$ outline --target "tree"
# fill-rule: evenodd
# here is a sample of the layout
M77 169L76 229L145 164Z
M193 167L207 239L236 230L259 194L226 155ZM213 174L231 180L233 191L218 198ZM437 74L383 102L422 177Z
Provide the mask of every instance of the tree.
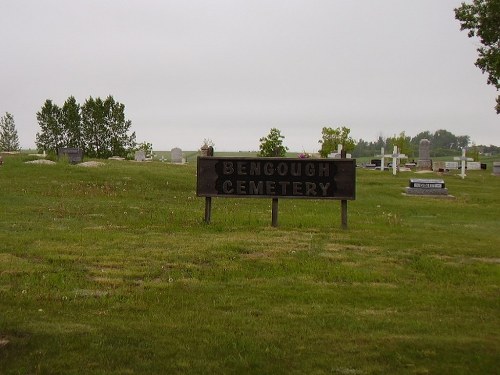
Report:
M41 130L36 136L36 143L39 150L45 150L49 152L56 152L59 147L75 147L82 148L85 154L90 157L104 158L114 155L125 157L129 151L135 147L135 133L128 135L131 125L131 121L125 119L125 105L115 101L111 95L104 100L90 97L81 107L72 95L67 99L61 109L48 98L41 110L36 114Z
M15 127L15 123L13 115L7 112L6 112L4 116L0 118L0 151L19 151L20 149L19 141L16 128Z
M125 119L125 105L115 101L112 96L108 96L103 103L104 105L105 121L109 138L109 143L106 148L111 152L111 155L125 155L129 150L134 148L136 144L136 136L134 131L129 137L128 133L132 125L131 121Z
M461 30L468 30L468 37L478 37L482 46L477 49L479 56L475 64L484 73L488 74L487 83L493 85L497 90L500 90L500 0L473 0L472 4L468 4L462 3L461 6L455 9L455 18L461 22ZM496 100L496 110L500 115L500 94Z
M284 157L288 151L288 147L283 146L283 139L285 138L277 128L272 128L267 136L259 139L260 143L258 156L265 157Z
M397 146L399 154L400 153L405 154L409 157L413 157L413 149L411 143L411 138L410 136L406 136L404 131L399 134L399 136L395 136L387 139L388 147L389 147L389 151L392 152L392 147Z
M353 150L355 146L355 142L349 135L350 129L346 127L339 127L335 129L328 127L323 127L322 132L322 139L317 142L322 145L319 151L321 157L325 158L331 153L337 150L339 144L342 145L342 149L347 152Z
M60 111L60 116L59 120L62 125L64 129L63 134L65 147L83 148L83 141L81 131L81 122L80 105L76 101L76 99L71 95L66 101Z
M64 130L60 122L60 108L51 101L52 100L47 99L42 108L36 115L41 130L42 131L36 134L36 144L37 148L40 152L45 150L50 153L57 153L57 148L64 146Z

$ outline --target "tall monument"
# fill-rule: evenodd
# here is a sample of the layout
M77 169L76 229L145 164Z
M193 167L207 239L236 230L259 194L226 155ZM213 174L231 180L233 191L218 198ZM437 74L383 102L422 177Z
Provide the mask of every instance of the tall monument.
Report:
M432 161L430 158L430 141L427 139L421 139L419 145L419 157L417 163L417 167L416 165L417 170L432 170Z

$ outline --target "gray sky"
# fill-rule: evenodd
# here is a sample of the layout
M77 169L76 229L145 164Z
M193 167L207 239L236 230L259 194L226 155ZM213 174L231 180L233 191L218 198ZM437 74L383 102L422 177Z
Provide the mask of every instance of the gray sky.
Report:
M82 105L89 96L104 98L110 94L125 106L138 140L151 142L155 150L169 150L174 147L190 150L198 149L205 138L211 138L217 150L258 150L260 137L267 135L272 127L277 127L285 137L284 144L294 151L317 152L322 127L348 126L354 138L375 141L378 136L388 137L403 131L411 137L424 130L446 129L457 135L470 135L474 143L500 145L499 117L494 110L496 90L486 84L486 77L474 64L479 43L460 31L453 10L461 1L441 0L237 0L0 0L0 114L13 113L22 148L33 147L39 127L35 116L47 98L60 105L72 94Z

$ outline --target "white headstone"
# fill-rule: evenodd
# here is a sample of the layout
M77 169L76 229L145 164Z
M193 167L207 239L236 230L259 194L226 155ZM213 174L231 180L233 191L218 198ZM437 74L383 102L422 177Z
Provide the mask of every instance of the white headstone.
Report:
M330 153L327 157L330 158L337 159L341 159L342 157L342 150L343 146L340 144L338 144L337 148L337 152ZM346 154L346 158L350 159L353 156L350 154Z
M139 150L135 152L135 161L140 162L142 162L146 160L145 151L143 150Z
M481 163L479 162L468 161L467 164L467 170L480 170L481 168Z

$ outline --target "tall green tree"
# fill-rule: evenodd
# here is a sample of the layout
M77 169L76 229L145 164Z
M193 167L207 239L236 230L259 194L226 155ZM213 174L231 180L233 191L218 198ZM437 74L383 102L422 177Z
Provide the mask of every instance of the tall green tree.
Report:
M338 149L338 144L342 145L342 149L348 152L354 150L355 145L355 141L350 136L350 129L346 127L339 127L334 129L330 127L323 127L322 132L322 139L317 142L321 144L321 148L319 151L321 157L326 158L330 154Z
M92 157L103 158L115 155L120 156L125 156L129 150L135 146L135 132L128 136L131 125L131 120L126 120L124 115L125 106L118 102L116 102L112 96L108 96L104 101L100 98L95 99L91 97L85 101L81 108L82 134L85 155Z
M46 151L50 153L56 153L58 148L64 146L65 137L64 132L64 128L60 121L61 109L48 98L41 109L36 115L41 131L36 134L36 146L39 151Z
M104 105L102 99L98 98L89 97L81 107L82 132L84 151L87 156L92 157L104 157L105 144L105 140L108 135L106 130L106 126L104 116Z
M283 141L285 137L281 133L279 129L275 128L271 128L270 133L265 137L259 138L260 143L258 156L265 157L284 157L288 151L288 147L283 146Z
M17 131L15 127L15 123L13 115L6 111L5 115L0 118L0 151L19 151L20 149L19 141Z
M406 135L404 131L397 136L392 137L387 139L387 145L390 149L388 151L392 152L393 147L396 146L398 147L398 152L406 155L409 157L413 157L413 149L411 143L411 137Z
M488 74L487 83L494 86L497 90L500 90L500 0L473 0L472 4L461 3L461 6L455 9L455 18L461 23L461 30L468 30L468 37L478 37L481 45L477 50L479 55L475 65L480 68L482 72ZM500 94L496 100L496 110L500 115Z
M83 140L82 136L80 106L74 97L70 96L65 102L60 110L60 115L59 120L64 130L64 143L66 147L70 147L83 148Z
M130 120L125 119L125 105L115 101L112 96L108 96L104 102L105 116L109 137L109 143L108 148L111 152L112 155L124 155L131 149L135 147L136 143L136 136L134 131L131 135L128 135L132 124Z

